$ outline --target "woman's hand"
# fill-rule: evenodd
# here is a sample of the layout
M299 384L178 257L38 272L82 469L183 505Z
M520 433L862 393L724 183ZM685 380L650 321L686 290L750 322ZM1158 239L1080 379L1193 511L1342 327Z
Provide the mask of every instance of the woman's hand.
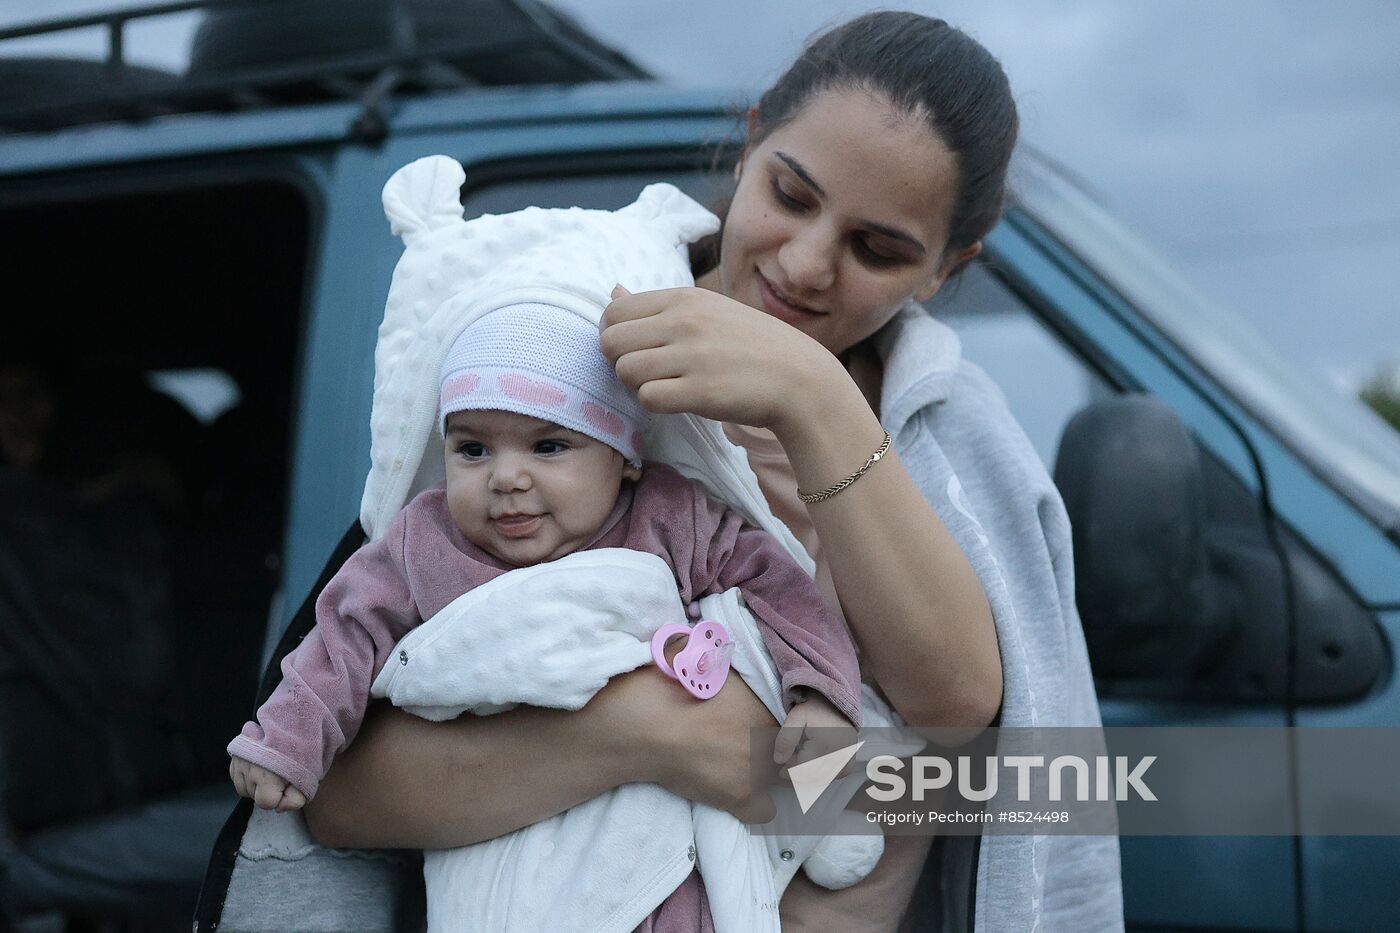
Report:
M821 389L847 377L837 360L823 346L793 326L718 293L696 287L670 289L631 294L618 285L602 318L601 349L624 384L636 391L647 410L660 413L688 412L715 420L778 430L798 415L797 406L821 396Z
M703 701L697 699L650 665L613 678L585 708L631 734L643 736L648 772L634 779L658 783L682 797L717 807L751 823L771 820L775 811L768 794L752 795L751 758L751 729L777 725L765 706L739 676L729 676L719 692ZM666 647L668 660L685 645L681 639Z

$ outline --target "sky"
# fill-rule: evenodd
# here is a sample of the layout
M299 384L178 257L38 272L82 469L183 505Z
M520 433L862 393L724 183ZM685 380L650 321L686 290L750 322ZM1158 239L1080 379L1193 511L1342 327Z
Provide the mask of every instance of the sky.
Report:
M1024 139L1086 179L1115 214L1167 257L1203 290L1235 308L1287 357L1349 391L1380 370L1400 365L1400 53L1400 4L1389 0L1224 0L951 0L903 3L900 7L941 17L978 39L1003 62L1018 102ZM872 8L871 4L823 0L554 0L602 40L624 51L659 77L681 84L733 88L736 98L754 96L778 75L812 33ZM175 69L182 67L197 13L152 20L127 39L130 59ZM139 3L131 0L0 0L0 26ZM101 54L103 37L93 33L21 51Z

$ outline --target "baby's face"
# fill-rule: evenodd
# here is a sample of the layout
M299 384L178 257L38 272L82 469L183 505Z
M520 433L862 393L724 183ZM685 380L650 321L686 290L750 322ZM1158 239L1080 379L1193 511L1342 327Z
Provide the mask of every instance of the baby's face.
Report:
M466 538L476 546L512 566L525 566L556 559L582 547L595 535L613 508L623 479L638 479L641 471L628 465L619 451L592 438L531 416L495 410L453 412L446 421L446 488L449 511Z

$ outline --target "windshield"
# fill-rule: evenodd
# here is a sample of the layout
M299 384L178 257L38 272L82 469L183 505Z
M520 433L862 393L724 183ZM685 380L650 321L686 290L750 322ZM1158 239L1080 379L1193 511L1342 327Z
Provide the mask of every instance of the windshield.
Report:
M1229 309L1203 295L1081 191L1037 157L1021 155L1016 164L1015 186L1019 203L1105 277L1169 337L1203 365L1226 388L1348 498L1387 528L1400 527L1400 435L1362 402L1335 389L1319 375L1281 357L1251 326Z

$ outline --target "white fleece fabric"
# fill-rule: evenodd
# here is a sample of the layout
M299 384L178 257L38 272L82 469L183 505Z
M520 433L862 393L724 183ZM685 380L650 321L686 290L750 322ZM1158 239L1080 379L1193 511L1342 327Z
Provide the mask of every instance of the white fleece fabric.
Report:
M655 784L628 784L549 819L478 845L424 853L430 931L529 931L564 928L583 931L632 931L697 866L703 878L717 933L778 931L777 903L784 888L809 855L818 852L814 880L853 883L870 872L884 850L880 835L756 835L732 814L686 800ZM396 657L375 679L371 693L430 720L499 712L518 703L572 709L581 708L610 677L651 662L649 644L653 627L637 620L687 622L670 569L659 556L626 548L579 551L553 562L514 570L464 594L398 643ZM780 720L783 716L782 695L775 668L753 617L734 590L699 601L704 617L724 623L737 644L731 665ZM822 797L823 812L834 819L859 786L859 774ZM895 748L868 742L856 754L862 762L877 754L910 754L923 743ZM789 791L779 803L787 819L797 820L796 800ZM885 724L872 695L868 715Z

